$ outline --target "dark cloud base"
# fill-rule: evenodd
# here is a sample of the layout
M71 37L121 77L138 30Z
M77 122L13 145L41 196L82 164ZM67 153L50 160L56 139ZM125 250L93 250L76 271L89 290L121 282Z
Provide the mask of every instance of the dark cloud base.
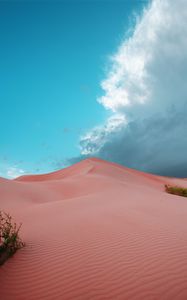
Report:
M186 103L178 109L177 106L172 105L164 114L160 113L154 115L149 118L145 118L141 120L136 120L129 122L129 124L116 134L112 134L108 137L108 141L103 146L100 151L91 155L82 155L66 160L65 164L70 165L87 158L93 156L123 165L131 168L155 174L174 177L187 177L187 103ZM62 162L56 162L56 167L58 168L62 167ZM90 140L89 149L93 146Z

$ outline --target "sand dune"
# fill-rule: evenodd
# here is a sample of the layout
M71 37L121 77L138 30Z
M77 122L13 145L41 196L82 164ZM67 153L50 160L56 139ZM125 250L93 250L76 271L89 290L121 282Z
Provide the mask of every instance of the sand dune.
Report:
M176 184L187 187L186 180L151 175L93 158L88 159L66 169L48 174L23 176L13 180L7 180L0 178L0 209L10 212L16 220L23 223L21 232L22 238L26 243L26 247L20 250L0 268L0 300L63 300L74 299L78 300L131 299L154 299L187 300L187 199L165 193L164 184Z

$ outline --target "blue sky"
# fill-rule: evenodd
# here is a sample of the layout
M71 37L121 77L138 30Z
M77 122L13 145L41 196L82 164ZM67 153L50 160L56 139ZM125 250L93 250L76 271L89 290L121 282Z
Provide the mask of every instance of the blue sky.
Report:
M51 171L55 168L54 161L61 161L65 159L80 155L79 142L81 136L98 124L102 124L112 113L95 100L103 94L100 83L105 75L108 64L108 56L115 52L124 37L129 35L128 29L132 29L134 18L134 13L140 14L147 1L80 1L0 1L0 38L1 42L0 57L0 80L1 84L0 95L1 106L0 113L0 175L6 177L12 177L24 172L31 173Z
M99 157L132 168L161 175L187 177L187 84L187 0L114 1L110 0L94 1L14 1L0 1L0 37L1 43L0 54L0 98L1 104L0 129L0 176L11 178L27 173L40 173L53 171L91 156Z

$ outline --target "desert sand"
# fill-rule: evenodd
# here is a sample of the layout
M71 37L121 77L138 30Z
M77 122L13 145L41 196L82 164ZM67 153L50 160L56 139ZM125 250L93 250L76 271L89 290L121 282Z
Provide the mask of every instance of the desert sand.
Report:
M0 300L66 300L70 299L81 300L123 300L127 299L148 300L158 299L177 300L187 300L187 198L168 194L164 190L164 184L187 186L187 180L151 175L94 158L83 161L65 169L48 174L40 175L23 176L14 180L0 179L0 208L12 215L17 223L23 222L20 234L26 245L0 267Z

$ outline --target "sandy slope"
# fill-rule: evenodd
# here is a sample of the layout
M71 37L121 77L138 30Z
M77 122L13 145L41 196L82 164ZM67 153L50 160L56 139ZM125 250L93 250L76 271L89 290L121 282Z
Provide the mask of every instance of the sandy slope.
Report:
M13 215L17 221L23 222L22 231L22 237L26 243L26 247L19 251L0 268L0 300L7 300L61 300L74 299L78 300L103 299L149 299L187 300L187 199L177 196L169 195L164 192L164 183L180 184L187 187L187 181L180 179L171 179L147 174L95 159L88 159L64 170L44 175L24 176L12 181L0 178L0 207Z

